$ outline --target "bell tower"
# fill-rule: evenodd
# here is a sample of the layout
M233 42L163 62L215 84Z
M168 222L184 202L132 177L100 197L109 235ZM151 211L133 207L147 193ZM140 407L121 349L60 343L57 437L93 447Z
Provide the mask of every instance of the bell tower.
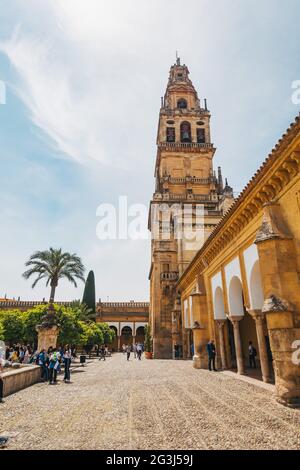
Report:
M150 274L150 323L152 331L154 354L154 358L172 358L174 346L172 339L172 312L176 298L175 287L177 281L233 201L233 193L228 184L224 187L221 168L215 173L213 169L213 159L216 149L211 141L210 126L210 115L206 99L200 100L189 75L188 67L177 58L176 63L171 67L166 92L161 101L157 139L157 154L155 168L155 192L150 204L149 229L152 234L152 256ZM189 227L188 233L183 228Z

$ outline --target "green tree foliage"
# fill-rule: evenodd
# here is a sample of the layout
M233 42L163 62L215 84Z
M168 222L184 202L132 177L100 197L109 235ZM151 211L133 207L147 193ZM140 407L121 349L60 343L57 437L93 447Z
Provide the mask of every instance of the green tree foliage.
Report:
M83 306L84 304L89 309L95 314L96 310L96 298L95 283L95 279L94 272L90 271L87 278L85 285L85 287L82 302Z
M89 308L84 304L79 301L76 301L72 302L72 309L76 310L77 314L79 319L85 322L89 322L95 320L96 316L96 314Z
M80 345L88 350L93 348L97 344L109 344L113 341L115 333L106 323L96 323L82 318L82 310L77 306L65 307L54 304L54 308L56 313L60 330L58 342L60 344ZM0 311L0 339L8 343L19 343L37 345L38 335L36 329L37 325L41 324L42 318L47 313L48 305L41 305L24 312L18 310L4 311Z
M22 319L21 312L17 310L14 310L6 312L1 312L0 320L1 324L1 329L4 340L8 343L11 344L19 342L24 336L24 323Z
M150 325L146 325L145 328L145 348L146 352L152 352L152 341L151 330Z

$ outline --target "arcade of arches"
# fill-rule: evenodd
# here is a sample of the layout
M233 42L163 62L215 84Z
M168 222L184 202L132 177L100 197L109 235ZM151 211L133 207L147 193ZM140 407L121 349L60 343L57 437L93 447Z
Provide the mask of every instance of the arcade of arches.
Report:
M206 343L212 339L216 345L218 366L224 369L233 369L239 374L250 374L267 382L275 382L278 401L289 406L300 406L300 248L300 121L298 117L232 206L182 275L176 285L177 299L174 306L172 330L173 346L180 344L185 358L193 357L193 365L197 368L208 368ZM249 368L249 345L250 341L257 352L257 370Z
M149 303L145 302L108 302L98 304L97 309L97 321L108 323L111 329L115 330L115 338L111 348L115 351L120 351L123 345L139 343L144 343L145 339L145 327L148 323L149 317Z

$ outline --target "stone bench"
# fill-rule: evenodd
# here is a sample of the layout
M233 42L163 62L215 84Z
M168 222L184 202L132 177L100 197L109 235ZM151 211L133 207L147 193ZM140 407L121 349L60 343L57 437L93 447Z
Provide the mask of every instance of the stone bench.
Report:
M30 386L39 382L41 374L40 367L28 365L29 366L23 366L18 369L11 369L7 372L3 372L1 377L2 377L4 388L4 397L15 393Z

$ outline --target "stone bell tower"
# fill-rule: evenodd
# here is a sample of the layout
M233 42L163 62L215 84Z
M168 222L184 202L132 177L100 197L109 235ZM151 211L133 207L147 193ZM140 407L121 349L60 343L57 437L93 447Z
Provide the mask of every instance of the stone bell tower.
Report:
M216 149L211 141L210 126L210 115L206 100L201 101L189 77L189 71L187 65L181 65L179 57L171 68L166 92L161 101L157 140L157 155L155 167L156 188L150 204L149 226L152 236L152 255L150 275L150 322L153 339L154 358L173 358L172 329L172 313L176 299L175 286L178 279L233 201L233 192L226 182L224 187L221 167L216 174L213 169L213 159Z

